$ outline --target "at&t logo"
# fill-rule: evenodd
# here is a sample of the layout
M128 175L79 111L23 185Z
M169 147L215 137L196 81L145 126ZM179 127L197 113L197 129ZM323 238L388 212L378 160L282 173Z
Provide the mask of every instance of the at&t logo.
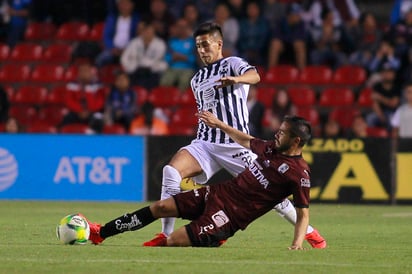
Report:
M87 182L100 185L101 184L121 184L123 176L123 167L131 162L127 157L107 157L109 158L100 157L76 156L74 157L62 157L59 162L53 181L57 184L62 182L67 181L73 184L83 184Z
M13 154L12 154L7 150L0 147L0 191L2 191L8 188L14 184L18 176L18 165L16 160Z

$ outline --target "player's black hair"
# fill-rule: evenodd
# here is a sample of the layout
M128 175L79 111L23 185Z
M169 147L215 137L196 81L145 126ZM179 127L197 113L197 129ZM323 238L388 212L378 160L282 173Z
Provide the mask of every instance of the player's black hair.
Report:
M285 116L283 120L283 122L285 122L289 125L289 129L291 136L296 137L300 137L301 141L300 140L299 146L302 147L309 141L311 137L312 131L310 123L303 118L298 116Z
M198 36L207 34L212 35L219 35L223 40L223 35L222 30L220 25L214 22L205 22L201 24L200 24L194 32L193 37L195 38Z

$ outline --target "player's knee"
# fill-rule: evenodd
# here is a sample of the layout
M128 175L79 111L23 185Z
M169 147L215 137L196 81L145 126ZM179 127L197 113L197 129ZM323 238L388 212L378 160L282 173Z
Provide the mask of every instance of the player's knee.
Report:
M191 246L191 243L187 235L188 234L182 233L184 232L180 229L171 234L167 239L167 245L170 246Z
M154 202L151 206L151 210L154 216L154 217L159 218L166 216L169 213L170 209L166 200L161 200Z
M172 234L167 238L167 246L181 246L180 243L181 242L179 238L180 237L177 237Z

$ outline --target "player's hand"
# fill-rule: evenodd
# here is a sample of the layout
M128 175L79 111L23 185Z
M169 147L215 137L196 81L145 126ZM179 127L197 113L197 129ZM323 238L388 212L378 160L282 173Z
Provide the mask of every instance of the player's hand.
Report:
M218 127L221 122L215 115L208 111L201 111L196 114L196 116L208 126L214 128Z
M303 247L301 246L300 246L293 245L287 248L290 250L307 250Z
M237 81L235 77L229 76L225 76L227 77L223 77L216 81L216 83L220 83L216 86L219 88L220 88L232 85L237 83Z

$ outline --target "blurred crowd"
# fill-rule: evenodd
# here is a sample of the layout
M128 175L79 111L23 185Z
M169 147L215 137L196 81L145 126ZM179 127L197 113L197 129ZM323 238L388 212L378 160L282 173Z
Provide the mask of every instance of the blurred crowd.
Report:
M67 83L64 90L64 116L54 126L57 132L70 124L83 124L87 133L102 133L108 125L121 125L121 132L133 134L171 134L170 123L177 107L162 108L155 101L138 97L150 98L150 92L159 87L175 87L180 93L176 96L183 97L188 92L190 79L196 70L202 66L196 54L196 46L192 37L193 31L200 22L212 20L220 24L224 33L224 56L239 55L255 66L264 80L266 72L272 68L284 65L294 66L300 73L310 66L326 66L333 71L345 66L361 67L366 73L365 81L359 85L350 87L357 98L362 89L368 88L371 103L367 108L360 108L347 125L342 125L341 120L331 115L331 109L319 109L320 121L316 136L332 138L339 137L393 136L412 137L412 81L412 0L394 0L388 22L378 22L376 15L367 10L360 10L355 0L262 0L258 1L238 0L146 0L69 1L57 0L2 0L0 7L0 40L11 49L25 42L27 29L31 22L49 22L58 27L74 19L85 23L90 27L101 24L102 28L98 41L77 41L73 43L70 62L64 66L76 66L77 76ZM286 85L274 86L276 90L269 102L262 102L260 93L270 84L263 82L251 89L248 101L251 133L263 138L279 125L279 118L287 114L299 114L299 107L294 104ZM24 131L18 120L9 113L11 92L2 87L0 95L0 117L6 132ZM109 66L115 67L113 83L102 83L98 72ZM316 98L320 97L323 89L313 86ZM138 87L146 91L144 95L136 91ZM9 89L16 88L22 83L14 83ZM373 134L373 129L380 129L379 134Z

